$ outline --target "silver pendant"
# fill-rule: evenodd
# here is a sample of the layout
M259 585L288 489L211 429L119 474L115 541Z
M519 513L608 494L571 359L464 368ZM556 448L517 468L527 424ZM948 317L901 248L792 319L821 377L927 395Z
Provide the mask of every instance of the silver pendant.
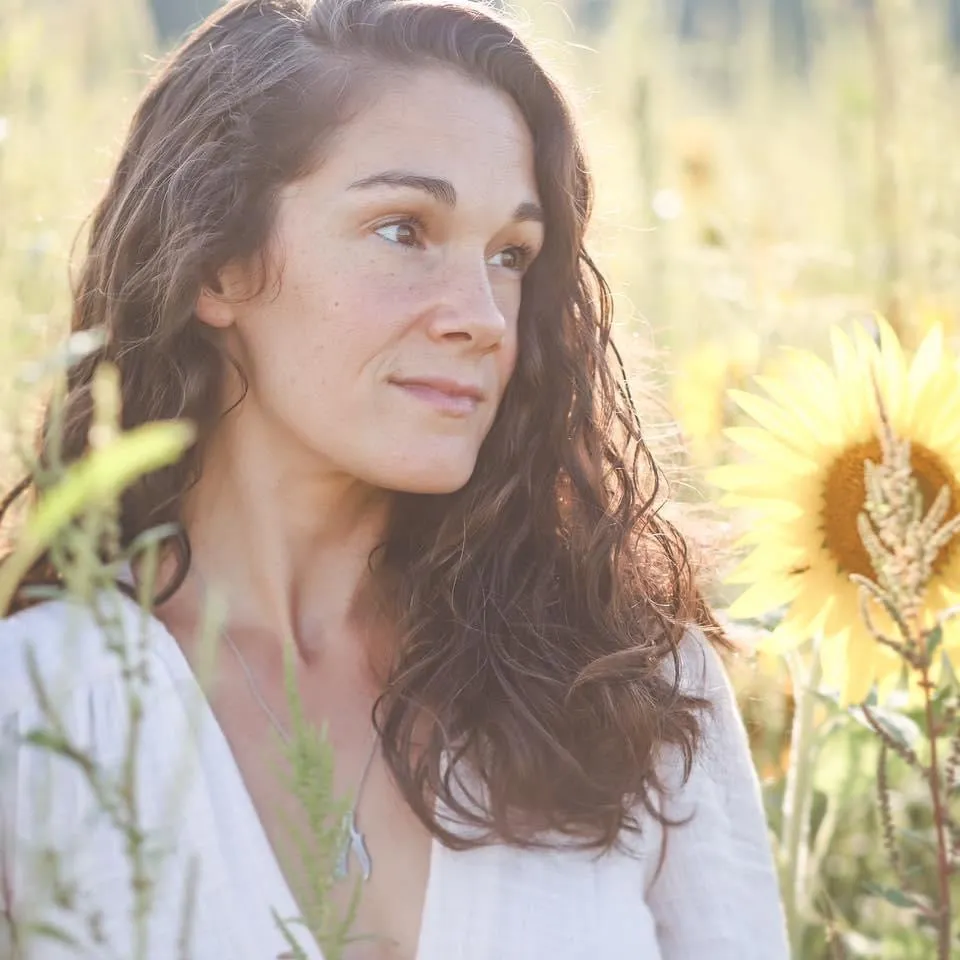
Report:
M336 879L342 879L346 877L349 871L349 862L351 853L356 855L364 881L369 880L372 870L372 861L366 846L365 839L361 831L357 828L354 814L350 812L345 818L347 836L336 867L335 875Z

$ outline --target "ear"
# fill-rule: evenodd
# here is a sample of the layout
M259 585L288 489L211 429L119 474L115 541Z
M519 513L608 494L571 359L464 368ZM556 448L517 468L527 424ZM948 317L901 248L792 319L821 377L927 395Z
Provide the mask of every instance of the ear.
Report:
M195 313L199 320L215 328L224 329L232 325L238 317L239 310L249 297L249 280L244 269L239 264L228 264L219 270L216 276L203 286L196 302Z

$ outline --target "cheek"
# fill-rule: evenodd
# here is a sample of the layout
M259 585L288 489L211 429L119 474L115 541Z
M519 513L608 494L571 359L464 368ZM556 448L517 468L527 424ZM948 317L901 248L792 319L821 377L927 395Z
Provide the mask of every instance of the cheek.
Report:
M378 352L402 332L410 316L415 315L419 296L408 279L373 265L348 272L344 271L334 279L326 293L324 335L328 336L346 353L358 355L364 352L371 354Z
M498 365L500 373L501 391L505 390L513 375L517 364L518 351L517 338L514 336L502 344L500 354L498 358Z
M358 367L382 350L394 335L395 318L403 316L404 296L409 296L397 279L370 268L360 269L338 262L323 272L323 276L290 284L271 310L271 316L261 318L261 339L275 342L274 354L282 347L284 354L297 371L297 379L339 381L357 374Z

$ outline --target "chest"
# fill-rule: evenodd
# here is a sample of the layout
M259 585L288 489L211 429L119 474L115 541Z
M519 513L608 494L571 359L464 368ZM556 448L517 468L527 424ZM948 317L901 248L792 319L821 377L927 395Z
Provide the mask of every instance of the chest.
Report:
M410 810L379 754L365 774L370 744L363 708L350 717L346 702L340 710L310 719L327 727L333 762L333 794L352 802L362 781L355 817L373 865L369 880L361 879L358 858L350 858L350 873L324 892L325 911L318 915L313 909L310 868L325 863L310 846L310 817L277 775L277 739L270 727L245 709L236 718L221 710L220 722L265 835L303 915L308 916L326 960L524 960L542 955L561 960L587 960L601 955L610 960L659 960L657 938L645 897L650 865L617 851L603 856L569 847L523 850L496 844L457 852L440 846ZM330 857L320 872L329 875ZM320 701L333 702L332 692Z
M341 818L335 815L322 822L310 814L311 795L292 797L271 771L264 769L263 754L253 759L240 756L237 760L260 823L303 917L329 960L415 960L429 878L432 837L407 807L383 764L376 762L370 768L353 818L372 869L364 879L361 857L355 848L332 842ZM346 854L347 875L335 874L336 862ZM350 797L347 788L334 789L338 796ZM354 769L355 763L342 764Z
M611 960L659 960L655 926L646 904L646 887L652 860L616 852L604 855L569 848L521 850L497 844L457 852L436 844L405 803L382 761L371 766L357 811L357 824L364 836L373 866L369 881L361 880L357 858L351 858L349 875L329 889L326 929L317 932L326 960L521 960L547 955L556 960L590 960L599 955ZM300 907L310 912L309 894L304 894L303 864L310 861L309 847L291 848L286 824L303 813L290 808L288 796L277 790L277 778L261 767L265 752L255 750L247 760L239 753L251 799ZM337 788L342 796L357 779L365 759L361 751L341 752L340 768L348 772ZM335 925L350 917L346 944L324 939Z
M261 725L245 711L240 718L222 710L220 722L245 790L302 918L328 960L415 960L429 879L432 837L406 804L362 718L340 724L322 719L329 732L327 748L333 767L325 771L318 755L309 749L292 759L290 750L269 726ZM344 817L352 819L360 842L342 844ZM364 878L364 853L369 857L370 873ZM332 812L328 791L340 803ZM316 734L319 722L303 742L307 745ZM341 860L348 868L345 876L336 868Z

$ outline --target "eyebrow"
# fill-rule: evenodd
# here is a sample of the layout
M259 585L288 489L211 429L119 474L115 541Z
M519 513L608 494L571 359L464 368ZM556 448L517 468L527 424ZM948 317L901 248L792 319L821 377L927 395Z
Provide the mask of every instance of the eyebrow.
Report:
M383 186L414 189L425 192L446 206L454 208L457 202L457 193L453 184L448 179L415 174L403 171L390 170L365 177L349 185L348 190L360 190ZM530 201L524 201L517 206L512 218L514 222L528 222L545 223L544 211L540 204Z

